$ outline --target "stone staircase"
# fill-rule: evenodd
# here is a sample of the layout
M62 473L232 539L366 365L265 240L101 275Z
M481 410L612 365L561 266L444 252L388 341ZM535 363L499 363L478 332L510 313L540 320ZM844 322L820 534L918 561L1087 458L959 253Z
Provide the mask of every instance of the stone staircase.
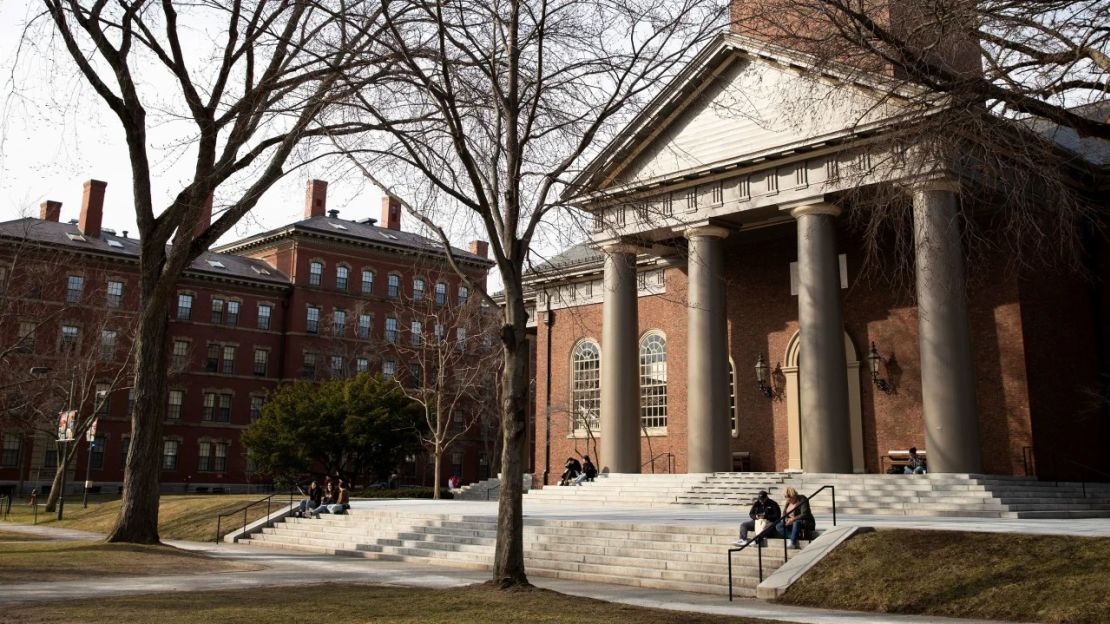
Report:
M592 482L585 482L580 486L567 486L549 485L539 489L533 489L525 495L524 501L530 504L534 503L564 505L569 504L584 507L664 507L676 504L684 494L713 476L709 474L612 474L599 476Z
M834 485L838 513L847 514L1008 518L1077 518L1110 517L1110 484L1087 484L1085 495L1081 484L1046 482L1024 477L965 474L889 475L854 475L787 473L713 473L677 498L677 503L708 508L745 506L760 489L766 489L781 503L783 490L790 485L807 496L825 485ZM811 502L815 512L830 513L832 506L831 493L827 490Z
M477 501L494 500L498 499L500 488L500 480L497 478L491 478L471 484L465 485L452 491L453 500L473 500Z
M529 574L588 582L609 583L723 595L728 593L727 551L736 536L736 528L729 526L631 524L526 518L524 530L525 565ZM351 510L350 514L312 519L289 518L240 542L244 544L391 561L420 562L473 569L491 569L496 536L496 519L491 516L465 516L444 514ZM757 552L752 547L734 555L734 592L740 596L754 596L758 581ZM783 563L783 551L772 547L762 553L765 578Z

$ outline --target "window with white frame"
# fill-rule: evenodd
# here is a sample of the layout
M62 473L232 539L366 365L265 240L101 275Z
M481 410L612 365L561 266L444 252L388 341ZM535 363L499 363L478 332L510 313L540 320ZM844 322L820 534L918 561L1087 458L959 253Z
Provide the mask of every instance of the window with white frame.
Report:
M420 346L423 341L423 325L421 321L415 320L411 321L410 334L410 341L412 346Z
M456 330L456 347L457 351L461 352L465 352L466 348L467 333L467 329L464 327L458 327Z
M63 325L61 329L61 335L60 352L64 354L76 354L79 350L79 328L75 325Z
M356 358L356 373L364 373L368 372L369 366L369 361L367 357L360 357L362 356Z
M264 404L265 397L260 395L251 395L250 397L249 416L250 422L255 422L261 418L263 404Z
M398 326L397 319L393 317L388 317L385 321L385 338L388 343L396 343L398 336Z
M234 300L229 300L227 303L227 307L226 324L230 326L236 326L238 322L241 302Z
M350 271L349 267L342 265L336 266L336 289L340 291L346 291L348 286L349 273Z
M106 288L106 305L110 308L119 308L122 303L124 284L122 281L114 280L108 280Z
M84 285L84 277L82 276L70 275L67 280L67 284L66 303L80 303L82 298Z
M188 364L189 342L185 340L174 340L172 348L171 359L172 368L176 370L184 370Z
M180 390L170 390L168 394L166 418L172 420L178 420L181 418L184 395L184 391Z
M387 293L389 298L397 298L400 294L400 276L396 274L390 274L387 279Z
M102 329L100 339L100 347L99 356L102 361L113 361L115 354L118 334L116 330Z
M202 441L199 443L198 460L198 471L205 472L224 472L226 469L226 462L228 447L229 445L225 442L218 442Z
M385 379L391 379L395 376L396 372L396 362L392 359L385 359L382 363L382 374Z
M322 282L323 267L323 263L319 261L311 261L309 267L309 286L320 286Z
M177 320L187 321L191 319L191 315L194 298L192 294L185 293L181 293L178 295L177 316Z
M177 466L177 461L179 446L179 441L168 439L164 441L162 468L164 470L176 470Z
M262 348L255 348L254 353L253 372L255 376L266 377L268 370L268 366L269 350Z
M333 315L333 334L336 336L343 336L345 332L346 318L346 311L341 309L335 309Z
M268 304L258 304L258 320L257 325L258 329L268 330L271 326L272 310L272 306Z
M222 372L225 374L233 374L237 348L233 345L224 345L222 353Z
M330 357L331 371L331 376L336 378L345 377L345 367L344 358L339 355L334 355Z
M413 292L412 297L413 301L422 301L424 297L425 283L423 279L417 278L413 280Z
M667 368L666 339L660 333L650 333L640 341L640 366L641 412L642 426L646 428L663 428L667 426Z
M318 333L319 330L320 308L316 306L308 306L306 313L306 329L307 333L314 334Z
M730 358L729 365L729 393L730 401L729 405L730 423L730 430L733 437L738 436L738 429L737 425L738 419L736 398L735 375L735 367L734 363Z
M591 340L582 340L574 347L571 360L571 401L573 429L579 431L589 429L596 433L599 429L600 395L600 351L597 343Z
M458 291L457 297L459 306L463 306L467 303L469 295L469 289L465 286L459 286Z
M372 315L368 314L360 314L358 318L358 338L365 339L369 338L372 324Z
M312 353L305 353L303 357L302 377L308 379L314 379L316 376L316 371L317 365L316 354Z
M19 323L18 336L18 350L24 352L33 352L36 344L37 323L30 321L22 321Z
M95 413L97 418L108 416L110 407L110 399L111 385L108 383L97 383L95 387L94 404L96 408Z
M211 322L214 324L222 324L224 319L225 300L221 298L213 298L211 301Z
M435 286L435 304L441 306L447 304L447 284L443 282L437 282Z
M363 294L372 294L374 283L374 272L371 270L363 269L361 273L361 288Z

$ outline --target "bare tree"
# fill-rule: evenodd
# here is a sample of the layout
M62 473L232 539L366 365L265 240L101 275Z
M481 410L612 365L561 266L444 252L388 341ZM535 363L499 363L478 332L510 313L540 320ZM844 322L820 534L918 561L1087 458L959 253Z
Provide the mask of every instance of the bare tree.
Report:
M330 115L334 105L352 96L385 67L374 46L379 4L357 1L311 1L217 0L188 4L134 0L43 0L47 15L74 66L117 118L128 147L134 203L140 237L140 302L135 351L135 403L120 515L108 541L158 543L159 460L165 403L166 320L175 284L189 264L253 208L263 193L288 171L295 151L310 149L313 137L354 132L363 127ZM152 125L171 121L181 127L181 154L192 166L191 178L167 194L172 198L166 206L156 207L152 167L157 158L148 133ZM212 224L199 223L207 200L219 188L236 190Z
M568 181L605 140L721 26L723 8L719 2L698 0L586 3L569 0L446 1L402 0L385 4L383 11L387 29L383 44L399 59L393 88L358 93L358 113L369 123L387 125L388 144L377 146L342 139L348 153L364 167L385 166L380 174L401 189L420 189L436 211L413 210L414 215L446 241L445 222L453 215L466 214L487 234L505 296L500 334L503 362L501 385L502 477L493 582L502 589L528 585L523 562L522 459L529 399L527 317L522 281L539 230L578 194ZM412 198L417 192L397 192Z
M421 441L434 460L433 498L440 499L442 461L445 453L457 442L488 419L489 388L495 385L496 374L501 362L501 353L495 346L497 331L497 312L475 296L461 304L450 302L445 291L439 292L439 284L446 286L445 276L417 268L416 274L433 290L398 302L396 318L409 320L408 340L399 340L396 347L399 360L408 365L407 375L394 378L405 394L421 407L427 426ZM455 426L456 418L460 418L460 426Z

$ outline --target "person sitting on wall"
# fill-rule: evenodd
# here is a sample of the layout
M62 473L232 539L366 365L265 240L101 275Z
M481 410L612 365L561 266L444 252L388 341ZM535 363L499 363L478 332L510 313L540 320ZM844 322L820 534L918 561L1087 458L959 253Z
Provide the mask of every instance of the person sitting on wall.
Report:
M757 536L764 530L764 526L770 526L778 522L781 517L781 509L777 502L770 498L766 490L761 490L753 501L749 514L750 520L742 522L740 526L740 539L733 543L738 546L747 546L750 542L748 535L749 531L753 531ZM761 520L765 521L766 525L759 522Z
M812 533L815 529L815 519L810 509L810 505L807 497L799 494L793 487L787 487L785 490L786 502L783 518L776 524L776 530L778 534L789 539L789 548L798 549L799 532Z
M309 511L319 507L322 503L324 493L322 488L319 486L317 481L313 480L309 486L307 493L298 486L297 488L306 498L301 501L298 508L298 514L302 517Z
M598 472L596 467L592 462L589 456L585 455L583 458L584 462L582 465L582 472L575 480L575 485L581 485L585 480L593 481L597 476Z
M452 474L448 480L448 488L452 490L459 488L459 479L457 475Z
M582 471L582 465L578 460L572 457L568 457L564 466L565 469L560 478L560 485L569 485Z
M909 450L908 464L904 468L904 474L926 474L926 462L925 458L919 455L916 447L911 447Z

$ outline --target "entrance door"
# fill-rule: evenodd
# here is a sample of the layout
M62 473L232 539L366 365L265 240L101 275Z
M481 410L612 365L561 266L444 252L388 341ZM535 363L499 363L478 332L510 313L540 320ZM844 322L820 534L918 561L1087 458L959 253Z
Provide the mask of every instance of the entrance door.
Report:
M799 391L798 372L800 353L799 333L795 332L789 342L784 356L782 370L786 378L786 386L785 390L787 407L788 457L787 471L803 472ZM846 332L844 338L847 363L847 375L851 437L852 466L855 473L865 473L861 409L860 366L855 348Z

